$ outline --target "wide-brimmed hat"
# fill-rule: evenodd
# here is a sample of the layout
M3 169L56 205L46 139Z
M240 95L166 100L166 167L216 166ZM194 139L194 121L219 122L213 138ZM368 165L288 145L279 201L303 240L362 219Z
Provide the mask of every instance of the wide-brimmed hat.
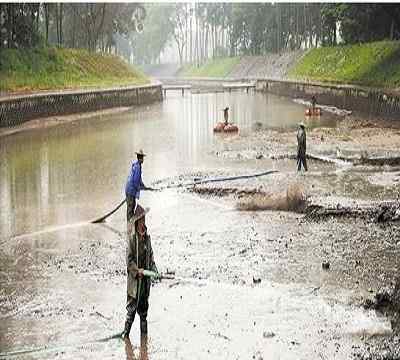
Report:
M129 221L133 223L134 223L145 216L150 210L150 208L148 207L144 208L138 204L136 207L134 214L134 215Z
M297 125L304 128L305 128L305 126L304 122L301 122Z
M134 153L140 156L144 156L143 157L147 155L143 152L143 149L141 149L138 151Z

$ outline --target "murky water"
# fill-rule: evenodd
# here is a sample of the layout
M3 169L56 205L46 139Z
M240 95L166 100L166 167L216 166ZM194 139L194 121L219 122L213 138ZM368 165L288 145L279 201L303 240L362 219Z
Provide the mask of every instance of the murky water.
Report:
M243 137L260 128L278 129L296 126L304 117L304 107L289 100L270 95L234 93L184 95L172 92L164 102L121 114L92 118L47 129L26 132L0 139L0 310L0 350L4 352L47 345L50 349L20 355L27 358L93 358L126 357L124 344L120 340L96 341L121 330L124 319L125 284L124 210L114 215L106 225L67 226L99 216L113 207L124 197L123 188L136 149L143 148L148 155L142 168L145 183L189 172L230 173L247 173L276 166L288 172L266 181L277 187L292 173L293 162L278 165L267 159L260 163L253 160L220 158L214 154L215 146L224 147L233 137L212 134L213 125L223 118L222 108L230 106L230 119L239 125ZM174 269L180 281L159 283L152 291L149 321L149 358L242 359L309 359L313 358L346 359L364 334L383 334L391 330L387 320L352 306L352 292L341 287L336 274L329 275L320 270L320 254L315 251L321 240L308 236L313 229L306 226L306 236L300 235L298 218L292 214L263 214L239 213L222 203L170 190L159 193L143 193L141 202L153 209L147 218L159 269ZM328 114L320 119L310 119L308 126L334 126L339 119ZM131 339L135 347L139 343L136 326ZM322 165L316 170L323 173L333 167ZM253 276L262 278L262 284L253 285Z

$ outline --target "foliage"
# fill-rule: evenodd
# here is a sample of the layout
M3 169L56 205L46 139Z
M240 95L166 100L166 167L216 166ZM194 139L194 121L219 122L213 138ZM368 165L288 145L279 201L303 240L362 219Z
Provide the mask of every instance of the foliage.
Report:
M39 45L42 37L46 45L55 45L61 47L85 48L91 51L99 51L116 52L114 35L125 36L132 32L141 31L146 14L143 6L137 3L5 3L0 3L0 48L30 48Z
M115 86L131 84L142 84L147 82L146 77L116 56L95 54L82 50L47 48L23 50L13 49L3 49L0 58L0 91L22 91L71 88L97 86Z
M373 43L320 48L310 50L291 71L289 75L298 79L305 79L318 81L350 83L363 85L383 87L400 87L400 63L398 60L400 57L400 42L381 41Z
M174 26L170 21L170 17L175 8L170 4L149 4L145 6L146 12L146 18L143 25L145 30L141 33L135 32L130 35L132 46L134 63L139 64L148 64L156 62L159 55L164 49L174 30Z

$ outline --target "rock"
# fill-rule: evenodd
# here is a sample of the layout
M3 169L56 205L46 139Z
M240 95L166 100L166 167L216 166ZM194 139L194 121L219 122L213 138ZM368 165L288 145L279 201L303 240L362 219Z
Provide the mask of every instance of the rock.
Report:
M257 278L253 277L253 283L256 284L261 283L261 278Z
M265 338L271 338L275 337L275 333L271 331L264 331L263 336Z
M328 261L324 261L323 263L322 261L322 267L324 270L328 270L330 267L330 263Z

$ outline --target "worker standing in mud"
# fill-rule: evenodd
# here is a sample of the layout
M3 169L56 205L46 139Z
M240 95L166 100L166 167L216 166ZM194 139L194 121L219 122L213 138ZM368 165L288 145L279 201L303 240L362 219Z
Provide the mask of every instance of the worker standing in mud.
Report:
M140 319L140 332L142 337L147 335L147 315L149 304L148 300L150 293L151 279L144 275L144 270L150 270L158 274L154 259L150 236L148 235L145 220L145 216L149 209L144 209L138 204L133 217L129 220L133 225L127 228L133 229L128 232L128 238L126 254L127 270L127 312L124 330L122 334L123 339L129 339L129 334L135 317L136 311L139 315Z
M297 149L297 170L301 172L301 166L303 165L305 171L308 171L306 159L306 136L305 127L304 123L299 123L299 128L297 134L297 144L298 142Z
M227 108L223 109L224 115L224 122L225 126L228 125L229 113L228 115L229 107L225 107Z
M152 189L147 187L143 184L142 177L142 165L144 161L145 154L141 148L138 152L135 152L137 156L137 161L133 162L126 184L125 188L125 192L127 205L127 223L131 219L134 214L135 209L136 205L136 201L140 196L140 190L145 189Z
M313 112L313 114L316 108L317 100L315 95L313 95L311 99L312 110Z

